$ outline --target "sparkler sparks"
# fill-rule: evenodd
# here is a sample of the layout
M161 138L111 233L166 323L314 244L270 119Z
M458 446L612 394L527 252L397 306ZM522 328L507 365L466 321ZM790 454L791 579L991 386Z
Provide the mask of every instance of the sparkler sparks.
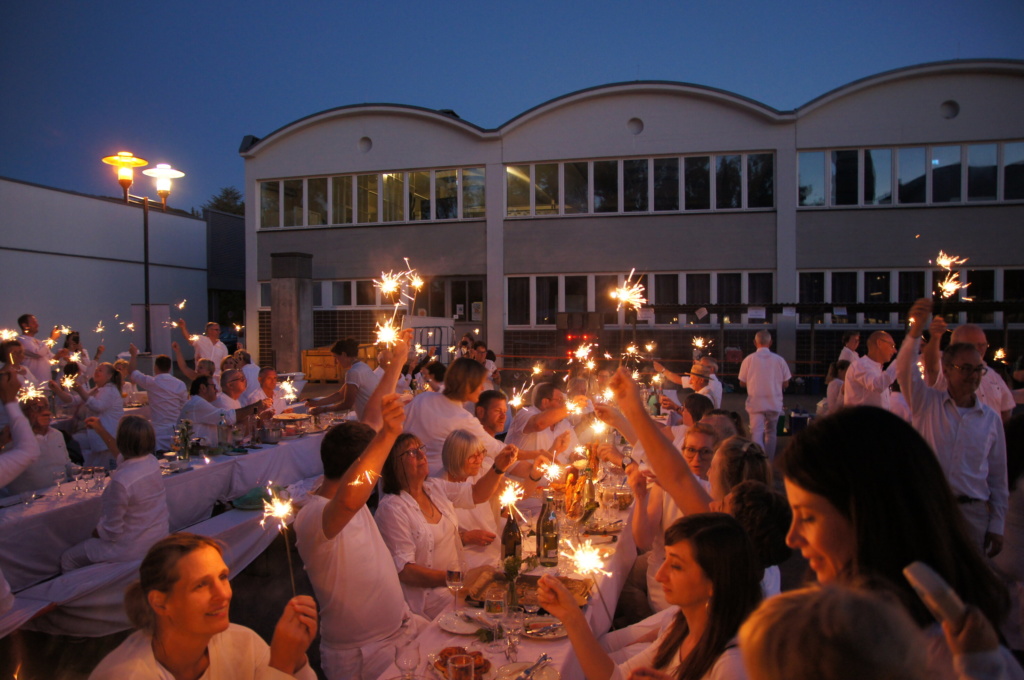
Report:
M72 390L75 386L76 381L74 376L66 376L61 379L61 386L66 390Z
M588 360L585 364L586 369L591 371L595 369L596 363L592 360Z
M186 305L187 299L182 299L180 302L175 304L176 308L179 310L184 310Z
M507 481L498 498L500 506L511 509L514 509L516 503L524 499L524 488L520 483L512 481Z
M365 470L364 472L360 473L358 477L348 485L353 486L373 485L380 476L379 474L372 470Z
M934 262L938 266L947 271L951 271L953 267L963 265L970 258L959 258L958 256L946 254L944 251L940 250L940 251Z
M996 361L1005 362L1007 355L1004 348L998 348L993 355L993 359Z
M393 346L398 339L401 329L395 325L395 320L393 318L386 321L383 325L378 321L376 331L377 334L376 339L377 344L382 344L388 347Z
M697 349L704 349L710 345L710 340L700 336L695 336L692 341L692 346Z
M295 387L293 381L289 379L281 382L279 385L283 397L287 403L292 403L297 399L298 395Z
M240 334L244 329L245 327L244 325L237 323L233 324L235 332Z
M541 466L542 474L551 481L556 481L561 479L565 472L564 468L560 465L554 462L550 462Z
M374 283L380 290L382 294L392 296L400 292L402 275L401 273L396 275L392 272L382 272L380 280L375 280Z
M605 388L602 394L602 396L605 402L610 402L614 400L614 391L610 388Z
M633 268L623 285L612 291L611 295L612 299L618 300L617 311L624 305L628 308L631 307L637 310L648 301L644 298L645 288L639 281L633 282L632 277L635 272L635 268Z
M189 336L189 341L190 343L194 343L198 340L200 336L197 334L193 334Z
M49 348L53 348L56 344L55 340L51 338L48 338L42 342Z
M43 391L33 384L29 383L18 390L17 399L20 403L26 403L32 400L43 397L45 396Z
M654 350L656 345L652 342L645 344L645 349L648 354L652 353Z
M587 539L574 545L571 541L567 543L567 549L560 554L568 559L577 573L584 576L594 576L599 574L610 577L611 573L604 568L604 561L598 548L593 545L591 539Z
M592 424L593 433L597 435L602 435L606 432L608 428L607 424L603 421L599 420L595 420Z
M106 331L103 323L101 319L98 323L94 330L95 333L100 334Z
M17 339L18 335L16 331L9 329L2 329L0 332L0 340L5 341L13 340Z
M270 495L270 501L264 500L264 514L260 524L262 529L268 519L277 519L279 523L278 529L284 536L287 531L287 522L293 515L295 509L291 500L281 498L271 486L272 482L268 482L268 491ZM296 593L294 573L290 550L286 550L293 593L293 598Z
M82 361L82 355L81 351L77 351L69 355L68 359L72 362L79 363Z
M634 381L639 381L640 379L640 373L638 370L634 370L631 375L631 376Z
M58 327L59 332L64 335L69 335L72 331L71 327L64 325L62 325Z
M573 353L575 359L579 361L586 361L589 357L593 344L589 343L582 343Z
M522 393L515 390L513 390L513 394L512 398L508 400L508 405L516 409L521 407L523 403L523 398Z
M569 415L578 415L582 414L582 406L578 403L574 401L569 401L565 406L566 410Z

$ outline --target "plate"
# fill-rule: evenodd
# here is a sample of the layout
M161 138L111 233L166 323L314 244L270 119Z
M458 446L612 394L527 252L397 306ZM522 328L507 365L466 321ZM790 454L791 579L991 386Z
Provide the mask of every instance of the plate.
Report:
M567 637L567 632L558 619L550 616L542 616L533 618L526 623L524 630L523 637L533 640L537 640L541 641L561 639ZM559 626L553 630L540 634L530 633L534 631L553 625Z
M476 635L479 630L485 627L483 623L479 622L468 622L454 612L447 612L438 619L438 623L442 630L457 635Z
M189 466L184 468L171 469L173 468L161 468L161 475L168 476L193 470L193 466Z
M527 662L523 663L517 663L507 664L498 669L496 676L496 680L514 680L518 675L532 664L532 662ZM560 680L560 674L556 668L549 662L536 671L531 677L531 680Z
M428 665L433 671L435 676L443 680L447 680L447 672L441 670L438 666L440 655L437 653L431 653L427 655ZM485 658L485 664L483 672L476 672L474 675L474 680L495 680L496 672L494 664ZM465 653L472 655L475 650L469 650ZM475 653L481 654L479 651Z

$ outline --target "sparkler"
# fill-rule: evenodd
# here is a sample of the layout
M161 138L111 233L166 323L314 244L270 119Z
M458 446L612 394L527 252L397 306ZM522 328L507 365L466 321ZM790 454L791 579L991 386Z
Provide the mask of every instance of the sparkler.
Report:
M939 315L944 315L945 300L957 296L960 290L965 290L970 284L961 282L958 270L953 272L953 268L964 264L970 258L961 258L955 255L946 254L941 249L934 263L947 272L945 277L938 285L941 302ZM963 301L970 301L969 297L963 296Z
M541 465L542 474L551 481L556 481L561 479L565 471L563 467L557 463L554 461Z
M395 325L395 319L393 317L382 324L378 322L376 325L376 343L384 345L388 347L393 346L398 339L401 329Z
M293 403L298 397L296 389L292 380L289 379L281 382L279 385L283 397L287 403Z
M456 346L452 345L453 346L449 346L448 349L449 354L455 354L456 350Z
M101 334L106 331L102 320L98 322L98 323L94 330L94 332L98 334Z
M189 341L190 343L194 343L198 340L200 336L197 334L193 334L189 336Z
M285 549L288 559L289 571L294 598L296 591L294 573L290 549L287 544L287 521L292 517L294 510L291 500L279 497L271 485L269 481L267 489L270 495L270 501L264 500L264 514L260 524L262 529L268 519L276 519L279 523L279 531L285 539Z
M77 351L69 355L69 361L77 363L81 362L82 358L82 354L81 351Z
M69 335L72 331L71 327L64 325L62 325L58 327L59 332L63 335Z
M580 361L586 361L589 357L591 350L594 345L590 343L582 343L573 353L575 360Z
M631 307L637 310L648 301L644 296L645 290L644 286L639 281L633 282L632 277L635 272L635 268L632 268L623 286L617 288L611 292L612 299L618 300L617 311L624 305L628 308Z
M541 374L543 371L543 367L539 364L533 366L532 371L532 375L536 376Z
M37 398L41 398L45 396L44 392L35 385L31 383L29 383L19 389L17 396L17 400L21 403L26 403Z
M524 499L524 488L520 483L512 481L507 481L498 498L500 506L507 508L511 512L520 513L516 507L516 503Z
M631 375L632 379L635 381L639 381L640 379L640 374L638 370L634 370Z
M75 385L75 376L64 376L61 380L61 384L64 389L69 391L73 389Z
M593 360L589 360L584 364L587 370L591 371L595 368L596 364Z
M614 391L609 387L603 391L602 396L606 403L611 403L614 399Z
M55 340L51 338L48 338L42 342L49 348L53 348L56 344Z
M356 479L349 483L350 486L361 486L365 484L370 485L374 484L380 476L379 474L372 470L366 470L358 475Z
M592 427L594 434L600 437L606 433L608 428L607 424L603 421L599 420L595 420L592 424Z
M710 340L700 336L695 336L692 341L692 346L696 349L704 349L710 345Z
M178 304L177 302L175 306L176 306L178 310L184 310L184 309L186 305L187 299L182 299Z
M1007 355L1004 348L998 348L993 355L993 359L996 361L1005 362Z
M237 323L233 324L235 332L239 334L244 330L245 326L241 324Z
M574 401L569 401L571 402L566 403L565 407L569 415L582 415L582 406L578 403Z
M523 403L523 397L521 391L517 391L513 388L513 395L511 399L507 403L515 409L517 409L521 407Z
M645 349L648 354L651 354L655 348L655 343L652 342L645 345Z
M380 290L382 294L392 296L399 293L401 289L401 283L402 273L397 275L392 272L382 272L380 281L376 280L373 282Z
M612 574L604 568L604 562L599 549L595 547L589 538L574 545L571 540L566 543L566 550L559 553L571 562L574 570L582 576L596 577L598 575L608 576ZM612 615L604 598L599 588L595 588L604 608L610 619Z
M2 329L0 332L0 340L5 341L13 340L17 339L18 335L16 331L9 329Z

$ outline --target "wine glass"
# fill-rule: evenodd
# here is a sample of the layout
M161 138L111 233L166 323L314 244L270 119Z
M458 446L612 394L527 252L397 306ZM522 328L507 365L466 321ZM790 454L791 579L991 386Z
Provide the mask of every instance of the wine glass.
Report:
M52 477L56 485L56 497L63 497L64 495L60 484L65 480L66 472L66 468L62 465L60 466L54 466L52 470Z
M68 468L68 472L70 476L70 479L75 481L74 491L80 491L81 487L79 482L82 468L76 464L70 464Z
M504 591L499 589L492 589L486 596L484 606L484 613L486 617L492 624L492 641L487 647L488 651L495 652L503 651L504 645L499 641L500 629L500 621L504 615L506 610L506 595Z
M82 466L79 476L79 481L84 483L82 490L87 493L90 491L90 483L94 477L94 467L86 467Z
M518 648L524 628L525 622L525 611L523 606L509 606L502 621L507 637L507 643L506 656L510 662L517 662Z
M449 680L474 680L474 662L473 657L466 655L455 655L449 658L447 666Z
M408 638L399 642L395 649L395 664L402 672L402 677L407 680L411 680L414 676L415 671L420 662L420 651L419 642Z
M458 613L458 594L464 587L462 563L458 562L453 562L447 566L446 575L446 584L454 599L453 604L453 611Z

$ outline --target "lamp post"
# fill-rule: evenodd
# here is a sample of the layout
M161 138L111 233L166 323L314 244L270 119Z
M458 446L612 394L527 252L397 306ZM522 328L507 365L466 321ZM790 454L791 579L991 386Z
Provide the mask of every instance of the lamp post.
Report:
M149 197L141 197L141 204L143 209L144 265L144 296L145 354L151 354L151 328L149 250ZM135 157L131 152L123 151L113 156L104 157L102 161L117 168L118 182L123 189L125 203L130 204L129 188L133 185L133 168L147 166L148 161ZM171 180L183 177L184 173L173 169L169 164L159 164L154 168L144 170L143 174L155 178L157 191L161 199L162 209L166 212L166 204L171 188Z

